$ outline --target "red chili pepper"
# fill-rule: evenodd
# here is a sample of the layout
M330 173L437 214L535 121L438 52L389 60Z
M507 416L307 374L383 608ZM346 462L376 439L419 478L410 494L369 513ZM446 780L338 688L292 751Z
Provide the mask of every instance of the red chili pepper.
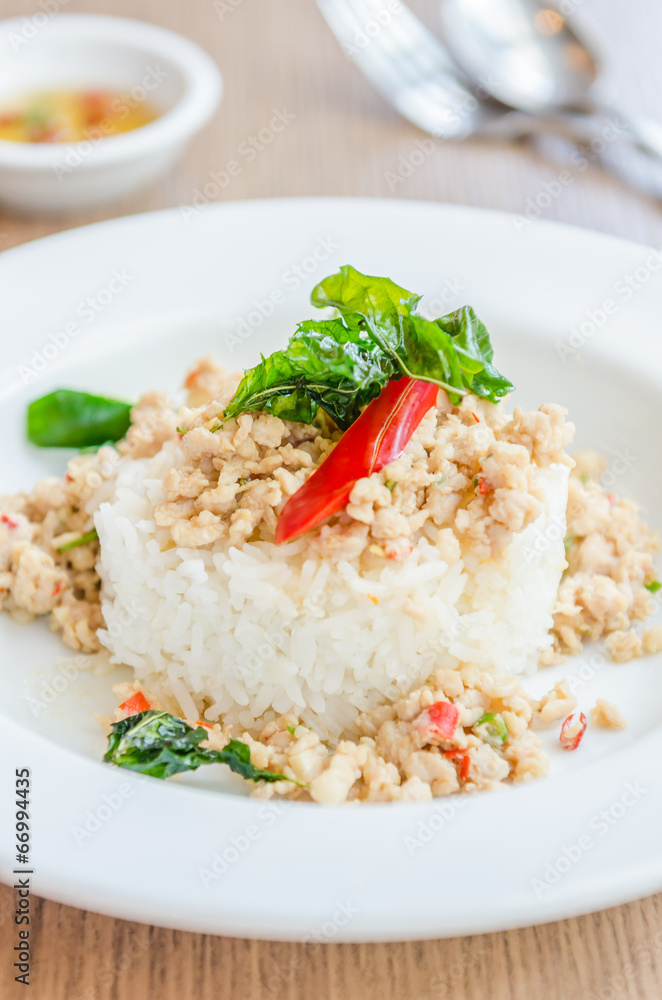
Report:
M197 725L198 725L212 731L213 729L212 725L206 722L201 720L197 720Z
M55 585L52 591L52 596L54 597L59 595L64 588L64 581L58 581Z
M570 715L563 723L559 739L563 748L567 750L573 750L577 748L583 737L587 727L587 720L584 713L579 713L579 718L574 714Z
M471 414L474 419L476 422L480 422L480 421L479 417L474 413L476 412L471 411Z
M18 528L18 523L7 515L3 513L0 517L0 521L7 526L10 530L14 530Z
M460 717L460 711L457 706L449 702L443 701L439 701L430 706L422 713L422 717L426 717L431 733L436 736L446 739L452 738L456 730Z
M120 710L130 715L134 715L150 709L151 705L142 692L138 691L119 706Z
M462 781L466 782L468 780L471 766L471 760L468 750L455 749L443 752L445 756L451 759L461 759L460 777Z
M276 531L276 544L282 544L310 530L345 505L357 480L371 475L399 457L426 413L436 404L438 385L416 379L404 378L388 383L377 398L372 401L357 420L350 426L334 449L321 465L287 502L279 518Z
M483 496L488 495L492 488L491 484L488 480L481 476L479 476L478 479L477 492Z

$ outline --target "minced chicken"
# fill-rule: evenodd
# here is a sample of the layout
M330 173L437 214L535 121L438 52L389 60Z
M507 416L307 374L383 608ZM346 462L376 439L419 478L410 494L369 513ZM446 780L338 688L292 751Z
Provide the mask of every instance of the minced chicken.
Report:
M653 601L648 588L655 580L654 553L659 549L659 537L646 524L637 505L632 500L620 498L600 486L599 479L607 464L594 452L588 451L575 456L576 464L570 475L567 517L566 555L568 566L561 581L554 613L554 646L548 659L558 659L559 655L580 653L584 642L593 642L605 637L608 653L616 662L626 662L658 646L658 633L653 629L641 639L632 627L634 623L645 621L653 612Z
M222 422L222 414L238 382L207 358L187 377L188 404L177 412L163 396L151 392L132 410L132 425L124 441L71 459L64 479L44 478L30 494L0 498L0 605L22 620L44 615L69 647L93 653L100 647L96 632L103 624L99 603L98 541L67 547L94 528L93 513L111 494L115 473L123 459L152 456L178 434L185 461L165 477L166 500L153 511L157 525L169 528L170 545L196 548L226 537L234 545L251 538L259 527L262 537L273 535L280 509L334 447L341 434L322 416L311 425L294 424L266 414L247 414ZM577 706L566 682L559 682L539 703L526 695L518 680L466 664L455 670L437 670L428 683L358 718L359 740L341 740L333 750L293 715L273 719L257 734L239 734L250 747L252 763L305 783L306 790L289 782L256 785L257 796L284 795L328 804L349 801L415 801L540 777L547 772L547 758L531 726L558 723ZM549 404L526 414L468 396L455 408L440 391L438 407L427 414L399 459L354 486L346 510L311 535L310 545L331 559L352 559L367 551L376 559L406 559L414 536L429 521L437 530L437 544L450 562L467 549L483 560L500 555L513 535L538 518L542 501L530 467L573 462L564 454L574 430L561 407ZM662 649L662 626L637 637L630 627L652 613L648 584L655 578L652 555L659 543L633 503L604 492L599 484L600 463L594 454L580 455L569 482L567 566L554 610L554 656L581 651L583 642L606 636L613 658L622 660ZM616 707L599 700L591 716L597 724L619 729L625 723ZM456 707L458 719L451 736L439 736L434 713L443 702ZM209 726L208 745L220 749L232 735L218 722ZM140 687L135 684L120 686L123 697ZM498 738L484 718L498 719Z

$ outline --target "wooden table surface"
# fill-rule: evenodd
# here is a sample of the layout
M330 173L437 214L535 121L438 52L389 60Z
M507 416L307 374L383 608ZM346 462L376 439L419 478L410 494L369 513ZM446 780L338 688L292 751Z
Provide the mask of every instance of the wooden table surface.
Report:
M658 205L595 167L576 173L560 195L545 198L561 168L527 146L478 142L442 143L413 171L405 166L422 135L396 115L362 79L332 38L311 0L60 0L61 10L112 13L157 22L191 37L215 56L225 76L225 99L215 120L194 143L177 169L149 190L108 210L60 219L0 217L1 249L69 227L108 217L185 204L237 153L238 145L266 125L275 108L295 116L292 120L214 200L295 195L346 195L415 198L483 206L520 214L531 213L662 246L662 213ZM36 1000L116 1000L230 997L234 1000L299 1000L304 997L365 998L564 1000L636 1000L662 996L662 895L600 913L540 927L470 938L385 945L311 945L259 942L178 932L121 921L37 898L32 933L33 967L29 995ZM652 0L574 0L579 16L594 28L607 62L606 87L612 98L662 118L661 5ZM13 981L13 893L0 886L0 992L3 998L26 995ZM43 8L39 0L4 0L1 16L31 17Z

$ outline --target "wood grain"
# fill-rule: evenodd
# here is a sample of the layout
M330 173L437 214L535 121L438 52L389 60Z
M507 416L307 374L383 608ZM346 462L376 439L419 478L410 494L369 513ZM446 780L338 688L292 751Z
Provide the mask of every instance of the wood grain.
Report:
M0 888L1 913L3 998L26 995L35 1000L129 1000L140 998L216 1000L299 1000L310 995L323 1000L466 1000L568 1000L573 997L588 1000L658 1000L662 978L662 896L581 918L506 933L433 941L381 945L295 944L241 940L180 932L116 920L38 899L34 915L32 984L27 995L9 981L12 893L8 887Z
M215 0L68 0L62 10L113 13L157 22L187 35L212 52L224 74L227 94L216 120L200 136L174 172L146 192L104 211L59 219L18 219L0 214L0 245L2 249L69 227L112 216L186 204L236 155L240 144L267 124L275 108L296 116L225 189L211 195L214 200L315 194L401 197L479 205L521 214L534 207L540 215L661 246L662 214L658 205L595 167L576 174L559 197L541 198L560 171L560 165L525 144L441 143L411 171L406 166L422 135L400 118L374 93L344 56L310 0ZM171 931L108 918L37 899L33 927L34 965L29 996L36 1000L114 1000L230 997L234 1000L299 1000L304 997L484 1000L565 1000L579 996L588 1000L657 1000L662 992L662 895L590 916L519 931L443 941L381 945L305 945L246 941ZM605 89L612 99L662 118L661 7L653 0L577 0L578 16L597 33L606 57ZM13 981L13 893L0 887L0 992L3 998L26 995ZM41 8L35 0L2 4L2 16L30 16Z

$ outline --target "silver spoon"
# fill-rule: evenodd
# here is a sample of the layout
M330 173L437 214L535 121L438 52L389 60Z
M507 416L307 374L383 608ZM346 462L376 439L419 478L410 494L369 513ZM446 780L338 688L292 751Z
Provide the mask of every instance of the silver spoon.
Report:
M608 122L616 138L628 139L650 156L662 161L662 125L644 117L631 115L603 104L592 93L598 74L598 64L589 47L570 26L561 13L550 5L539 0L441 0L442 28L446 44L466 76L481 85L487 93L506 106L533 115L565 114L594 120L595 135L600 135Z
M396 7L381 0L317 0L318 6L347 55L384 96L404 116L439 139L462 139L474 134L505 139L552 131L580 142L588 142L593 135L595 124L590 116L553 111L549 114L532 114L510 109L490 98L484 86L472 87L458 79L456 68L444 46L403 3Z

